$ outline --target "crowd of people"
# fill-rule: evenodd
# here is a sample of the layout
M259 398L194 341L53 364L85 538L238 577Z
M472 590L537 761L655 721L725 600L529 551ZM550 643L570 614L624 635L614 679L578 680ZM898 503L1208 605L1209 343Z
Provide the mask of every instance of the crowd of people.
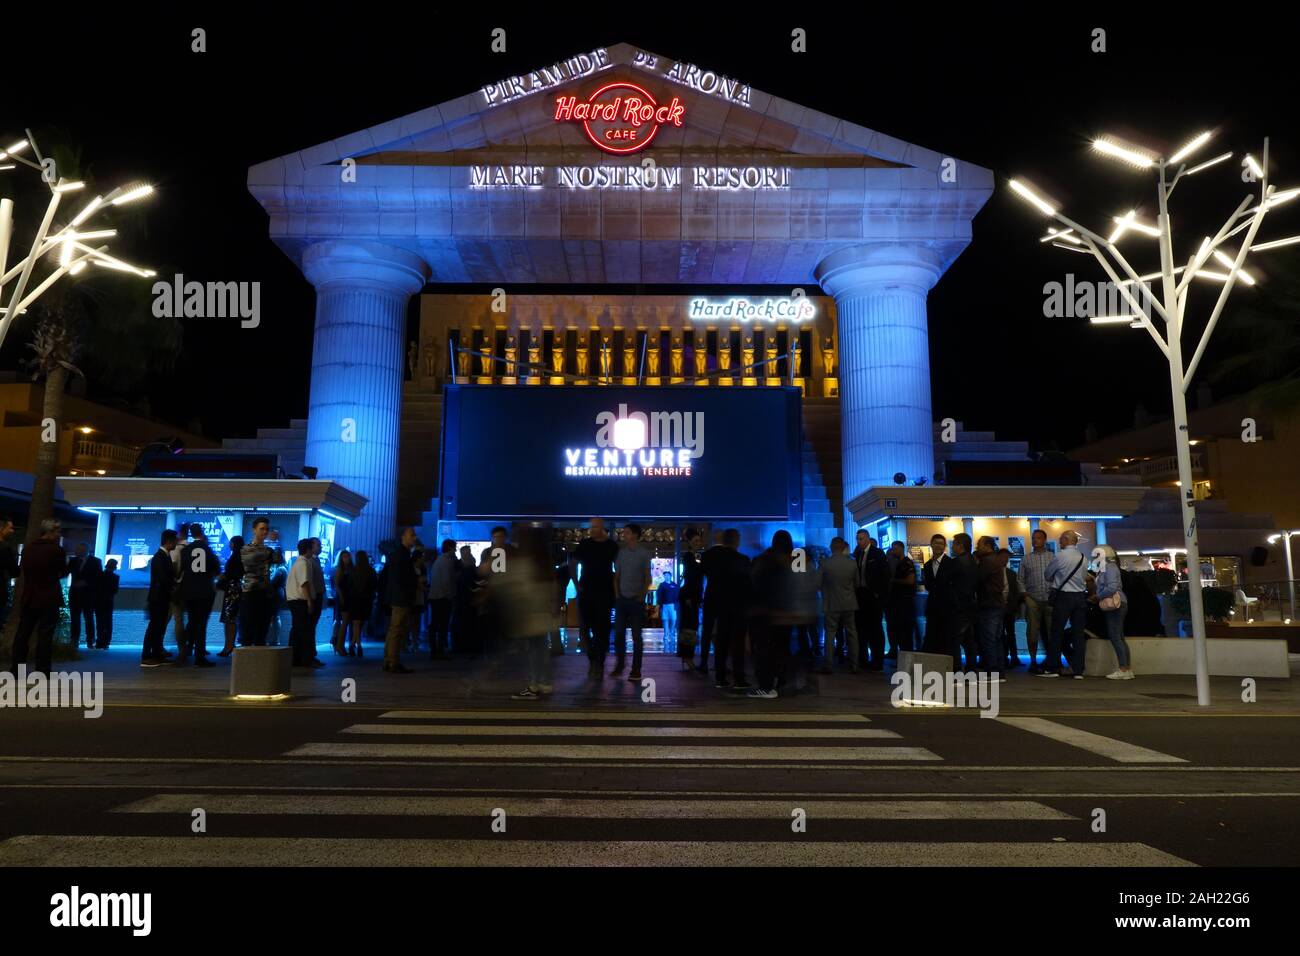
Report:
M920 568L900 540L883 550L865 529L857 532L854 548L837 536L819 562L784 529L753 559L742 552L737 529L721 530L707 549L699 531L688 528L681 543L679 580L670 573L655 588L651 553L637 524L623 524L616 539L598 516L577 546L557 554L547 531L524 526L512 542L506 527L496 527L477 561L470 547L448 539L429 550L409 526L381 545L378 568L366 551L343 550L327 570L319 538L301 539L290 563L267 516L252 519L250 540L233 537L223 566L198 523L164 531L148 566L147 621L140 665L211 665L206 636L209 618L217 604L225 641L217 656L228 657L238 645L279 644L286 629L294 667L322 668L317 639L320 618L331 604L330 644L336 656L363 657L363 637L383 638L383 670L410 674L402 654L497 654L517 639L527 655L529 678L518 699L546 696L552 689L550 657L565 653L567 595L577 593L577 649L588 658L588 679L603 679L612 641L614 663L607 676L641 681L648 602L656 602L665 637L673 639L684 669L714 674L716 687L772 700L789 680L791 659L819 662L820 671L879 672L903 650L949 655L957 672L975 672L997 682L1005 670L1020 666L1015 621L1025 617L1030 674L1083 679L1088 607L1096 604L1119 663L1109 679L1133 678L1123 630L1128 606L1115 553L1105 545L1085 556L1074 531L1065 531L1053 552L1042 529L1032 532L1032 550L1014 571L1011 552L989 537L933 535L929 558ZM45 521L19 567L10 544L14 525L0 518L0 571L5 587L0 613L7 610L10 578L25 577L13 663L26 663L31 647L36 668L47 670L66 577L72 640L79 643L83 622L88 648L108 647L112 639L112 609L119 582L113 559L103 564L80 543L68 557L58 521ZM177 636L175 654L163 646L169 623ZM918 617L918 589L925 599Z

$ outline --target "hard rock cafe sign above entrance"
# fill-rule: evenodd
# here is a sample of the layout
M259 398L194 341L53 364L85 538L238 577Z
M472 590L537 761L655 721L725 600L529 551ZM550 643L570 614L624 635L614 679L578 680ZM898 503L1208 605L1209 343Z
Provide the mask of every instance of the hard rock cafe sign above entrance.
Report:
M560 95L555 98L554 121L559 122L581 122L588 138L596 147L613 154L622 155L636 152L647 147L656 136L661 126L683 127L685 106L678 96L660 104L649 91L638 85L624 80L603 85L584 102L571 95Z

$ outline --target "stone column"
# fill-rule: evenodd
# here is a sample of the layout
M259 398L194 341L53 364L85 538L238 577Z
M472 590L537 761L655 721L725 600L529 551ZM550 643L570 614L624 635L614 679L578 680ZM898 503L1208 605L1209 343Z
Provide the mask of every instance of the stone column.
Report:
M893 476L901 471L910 482L919 477L933 479L934 465L926 297L943 270L939 257L924 244L884 242L853 247L831 254L814 270L817 281L837 301L839 349L838 368L841 411L844 504L874 485L893 487ZM853 533L853 519L846 513L846 531Z
M317 290L305 464L317 468L319 478L332 480L370 499L359 517L349 525L339 524L335 547L374 551L379 541L394 535L403 368L406 358L405 326L408 297L422 288L429 271L421 257L401 249L365 240L330 240L309 247L303 254L303 273Z

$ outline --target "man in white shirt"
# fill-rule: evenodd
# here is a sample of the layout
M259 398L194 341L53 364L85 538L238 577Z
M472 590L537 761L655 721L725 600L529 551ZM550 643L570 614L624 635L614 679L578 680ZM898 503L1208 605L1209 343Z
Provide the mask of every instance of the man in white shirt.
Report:
M1082 680L1086 645L1085 630L1087 606L1086 558L1078 547L1079 535L1073 531L1067 531L1060 535L1058 552L1049 565L1045 576L1052 595L1052 618L1047 658L1039 675L1043 677L1067 676ZM1070 667L1058 671L1064 632L1068 622L1071 631L1073 644Z
M285 586L286 603L292 617L292 626L290 636L294 667L323 667L324 663L317 658L314 626L314 609L321 596L316 593L315 573L311 565L320 566L311 539L301 539L298 544L298 554L289 571Z

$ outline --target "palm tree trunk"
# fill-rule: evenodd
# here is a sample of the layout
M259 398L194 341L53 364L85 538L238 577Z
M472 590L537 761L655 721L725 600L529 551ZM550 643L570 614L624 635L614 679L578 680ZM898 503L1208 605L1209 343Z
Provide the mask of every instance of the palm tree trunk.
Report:
M52 421L54 425L53 441L41 441L36 456L31 502L25 541L30 543L40 536L40 522L53 516L53 502L59 462L59 443L63 402L68 375L68 370L58 365L49 372L45 380L43 399L43 423Z
M31 499L24 542L29 545L40 536L40 523L53 515L54 494L59 462L60 423L65 390L69 371L60 365L52 369L45 378L43 397L43 418L40 437L44 438L46 422L54 421L53 441L40 441L35 462ZM9 656L17 626L24 579L20 574L17 580L13 597L13 609L9 615L2 642L5 657Z

